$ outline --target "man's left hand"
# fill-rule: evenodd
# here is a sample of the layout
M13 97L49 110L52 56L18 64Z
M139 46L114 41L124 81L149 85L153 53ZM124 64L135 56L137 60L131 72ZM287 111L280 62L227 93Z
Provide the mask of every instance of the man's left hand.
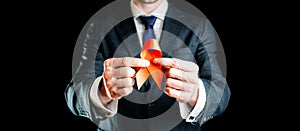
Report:
M167 71L165 71L166 79L166 87L164 91L169 96L177 99L177 101L186 103L187 101L191 106L195 106L196 103L198 98L199 85L198 84L198 73L199 69L198 65L192 62L188 61L186 61L174 58L157 58L153 60L153 63L159 65L164 69Z

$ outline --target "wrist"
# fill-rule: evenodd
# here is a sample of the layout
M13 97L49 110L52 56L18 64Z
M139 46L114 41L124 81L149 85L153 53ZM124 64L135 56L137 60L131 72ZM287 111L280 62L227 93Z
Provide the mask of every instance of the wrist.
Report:
M109 104L112 100L113 99L109 98L106 92L103 81L101 81L98 88L99 90L99 94L98 92L99 98L100 100L103 105Z

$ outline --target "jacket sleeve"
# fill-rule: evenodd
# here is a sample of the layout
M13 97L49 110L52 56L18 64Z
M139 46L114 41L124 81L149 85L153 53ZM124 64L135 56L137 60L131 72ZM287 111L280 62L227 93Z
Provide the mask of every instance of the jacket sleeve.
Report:
M65 99L69 108L73 114L80 116L87 117L93 121L97 121L105 118L105 114L108 114L104 110L100 110L91 102L90 97L90 91L91 87L96 79L102 74L103 70L103 63L104 59L102 55L101 51L98 51L100 43L100 39L101 39L99 30L97 26L96 21L91 20L85 28L80 32L85 35L80 35L76 43L76 47L74 48L73 61L72 65L73 67L73 76L65 91Z
M224 68L226 63L224 63L225 57L221 49L221 43L215 31L210 22L206 20L201 28L201 30L198 35L200 39L198 43L197 49L195 53L195 58L197 63L199 67L199 76L203 83L206 90L206 102L205 106L203 110L198 117L199 123L201 125L213 117L221 115L225 110L229 102L230 97L231 93L228 85L225 78L225 73ZM220 70L222 66L223 70Z

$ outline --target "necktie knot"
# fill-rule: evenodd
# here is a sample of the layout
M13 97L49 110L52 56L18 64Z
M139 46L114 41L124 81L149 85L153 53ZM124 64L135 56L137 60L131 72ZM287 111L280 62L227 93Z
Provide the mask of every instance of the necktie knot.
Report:
M149 29L153 29L154 24L157 18L158 17L152 16L140 16L138 17L140 21L144 24L145 28L145 30Z

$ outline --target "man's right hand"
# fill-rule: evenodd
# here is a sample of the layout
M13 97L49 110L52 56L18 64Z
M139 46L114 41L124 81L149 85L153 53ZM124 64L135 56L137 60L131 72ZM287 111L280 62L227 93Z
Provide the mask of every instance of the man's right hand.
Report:
M138 58L125 57L121 58L111 58L104 61L104 68L103 77L105 80L101 86L102 86L101 90L102 100L100 96L102 103L106 103L112 100L111 99L119 99L124 96L128 95L133 91L134 79L136 72L134 68L132 67L148 67L150 64L150 62L146 60ZM110 94L111 98L109 98L107 92L106 94L105 88L103 84L106 84L107 89Z

